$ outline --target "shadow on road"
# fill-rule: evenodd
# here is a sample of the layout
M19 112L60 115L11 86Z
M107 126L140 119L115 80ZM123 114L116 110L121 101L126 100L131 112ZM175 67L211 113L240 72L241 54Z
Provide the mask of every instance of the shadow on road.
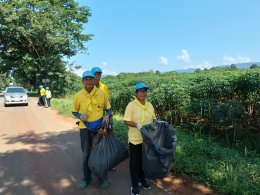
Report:
M73 194L77 190L75 185L76 181L75 177L81 177L81 161L78 132L72 131L67 131L59 133L45 133L37 134L33 130L25 134L14 137L5 137L2 135L7 144L16 144L21 146L21 148L28 147L28 149L21 149L17 148L0 154L0 165L1 169L0 174L0 194Z

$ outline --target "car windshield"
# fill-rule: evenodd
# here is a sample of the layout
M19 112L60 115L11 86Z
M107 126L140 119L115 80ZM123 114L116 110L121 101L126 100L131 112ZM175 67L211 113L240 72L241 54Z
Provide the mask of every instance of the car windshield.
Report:
M6 94L7 93L25 93L25 92L24 88L7 88Z

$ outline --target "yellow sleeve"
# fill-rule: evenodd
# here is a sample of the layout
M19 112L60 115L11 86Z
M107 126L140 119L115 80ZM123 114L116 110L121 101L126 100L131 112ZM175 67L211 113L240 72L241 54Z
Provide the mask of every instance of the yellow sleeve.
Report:
M109 91L107 85L106 85L101 82L100 81L100 86L102 90L103 90L105 94L108 98L109 100L110 98L110 96Z
M108 99L110 98L109 92L107 86L108 85L104 85L104 90L106 94Z
M111 108L110 102L109 99L105 93L104 91L104 96L105 102L104 100L105 104L105 108L106 110Z
M74 97L72 105L72 112L79 112L79 107L78 96L77 93Z
M131 102L127 105L124 115L123 120L126 121L132 121L133 112Z
M107 95L108 99L110 99L110 96L109 91L107 86L105 84L104 88L106 89L104 89Z

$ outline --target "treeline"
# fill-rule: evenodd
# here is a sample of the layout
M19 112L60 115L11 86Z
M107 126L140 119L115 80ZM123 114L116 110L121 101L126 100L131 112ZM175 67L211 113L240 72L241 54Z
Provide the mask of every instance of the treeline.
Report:
M122 73L116 76L107 76L102 80L108 85L111 95L111 102L114 112L123 114L127 104L134 97L134 85L139 81L146 82L150 87L148 100L154 105L158 119L168 121L175 126L180 126L189 131L199 131L208 135L222 138L230 146L238 145L257 152L260 152L259 140L260 130L260 68L243 70L224 68L223 69L211 70L193 73L180 73L172 72L162 73L158 72L128 73Z
M81 6L76 0L57 0L53 1L47 0L36 1L26 0L21 1L17 0L1 0L0 4L0 88L1 90L10 85L10 81L15 85L23 86L30 91L37 90L39 85L49 86L55 96L65 94L70 87L69 83L73 76L66 70L81 67L77 65L65 61L79 52L87 51L86 42L92 39L93 34L86 34L83 32L84 26L88 21L88 19L91 15L90 8L86 6Z

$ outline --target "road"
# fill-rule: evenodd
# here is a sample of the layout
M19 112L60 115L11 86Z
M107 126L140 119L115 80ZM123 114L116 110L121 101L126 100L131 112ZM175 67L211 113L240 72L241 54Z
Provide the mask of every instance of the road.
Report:
M79 132L75 124L75 119L66 117L59 115L54 109L39 107L36 104L36 98L29 98L29 106L17 106L3 107L3 97L0 97L0 194L7 195L54 195L58 194L69 195L75 194L108 195L126 195L130 194L130 179L128 166L128 159L118 165L116 171L109 172L108 179L110 184L109 189L105 190L101 189L94 177L92 183L84 190L79 190L79 183L82 177L81 154L79 139ZM194 194L196 195L203 194L214 194L211 190L202 185L194 184L170 175L162 180L152 181L147 180L153 188L149 191L141 190L139 194L144 195Z

